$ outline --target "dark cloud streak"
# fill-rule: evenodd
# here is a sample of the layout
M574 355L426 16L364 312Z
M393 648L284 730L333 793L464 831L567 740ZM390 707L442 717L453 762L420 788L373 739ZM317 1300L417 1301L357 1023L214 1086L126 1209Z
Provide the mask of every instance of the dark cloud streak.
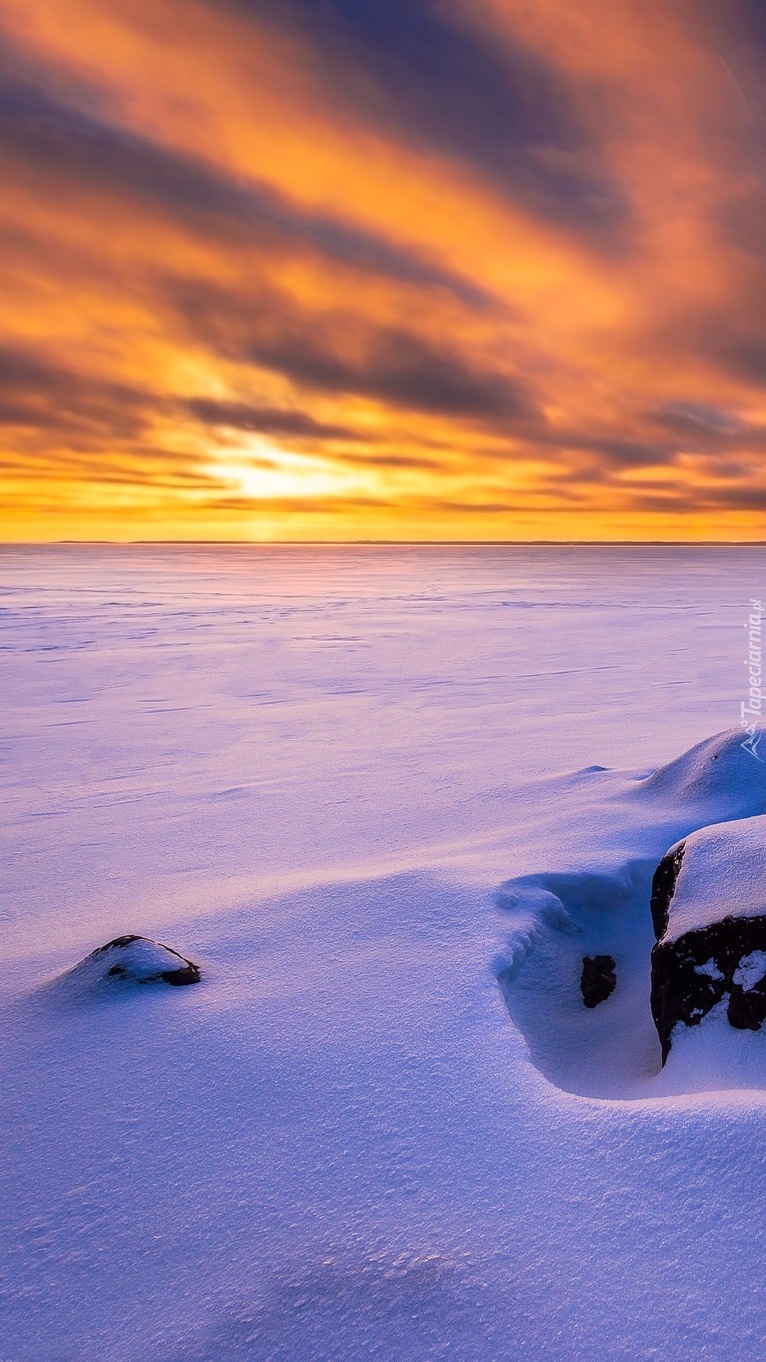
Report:
M631 221L629 203L619 182L607 171L597 139L581 117L572 89L555 69L520 41L495 44L461 21L457 9L429 0L238 0L226 0L238 12L301 32L310 46L315 67L323 76L328 97L353 115L423 153L457 161L489 179L504 196L536 216L558 225L564 216L569 230L597 240L601 249L625 249Z
M188 231L198 232L223 246L257 247L265 253L304 251L358 272L424 288L446 290L470 308L497 307L496 301L475 284L418 253L330 216L300 208L265 183L229 177L207 162L130 133L117 124L72 105L58 102L34 85L6 82L0 93L0 156L6 175L38 176L49 190L55 183L65 195L93 194L152 210Z
M273 289L264 289L248 298L194 281L166 280L166 296L190 333L227 359L275 370L308 389L336 395L356 395L431 414L508 422L530 416L535 405L523 382L514 376L471 363L457 347L437 343L401 327L360 323L357 317L334 313L310 316L291 299Z
M293 436L305 439L328 439L346 441L372 440L372 436L364 436L348 426L320 421L301 410L260 407L246 403L224 402L208 398L195 398L187 400L185 407L191 415L205 425L270 434Z

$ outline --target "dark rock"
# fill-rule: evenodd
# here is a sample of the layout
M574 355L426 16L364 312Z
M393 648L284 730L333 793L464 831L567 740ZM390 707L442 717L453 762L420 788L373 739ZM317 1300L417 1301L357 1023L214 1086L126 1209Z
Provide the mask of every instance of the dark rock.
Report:
M661 1043L663 1065L670 1050L672 1029L680 1020L688 1026L696 1026L708 1012L728 994L727 1018L734 1028L759 1030L766 1015L766 917L736 918L728 916L713 925L684 934L674 941L657 943L652 952L651 1009ZM763 974L759 977L759 953L763 953Z
M108 951L124 948L138 941L149 940L137 934L127 934L114 939L102 946L95 949L91 954L92 959L97 957ZM169 949L164 946L163 949ZM153 944L161 944L159 943L150 943Z
M615 959L610 955L600 954L593 957L584 956L580 985L584 1003L587 1008L594 1008L607 999L616 987Z
M658 941L667 931L669 919L669 908L682 862L686 843L682 841L661 860L654 874L651 893L650 907L655 937Z
M199 966L194 963L189 961L184 968L175 969L168 971L161 971L158 977L168 984L175 986L180 986L187 985L199 982L201 977Z

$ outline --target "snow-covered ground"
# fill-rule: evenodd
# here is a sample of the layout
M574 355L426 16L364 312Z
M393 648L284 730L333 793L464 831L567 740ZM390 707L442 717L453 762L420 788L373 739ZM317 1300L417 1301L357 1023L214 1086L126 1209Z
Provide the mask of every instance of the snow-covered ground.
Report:
M2 549L3 792L0 1131L0 1362L326 1362L536 1359L739 1359L766 1351L766 1033L737 1033L712 1015L676 1040L663 1072L649 1008L649 880L660 855L694 828L766 811L766 769L730 735L672 764L695 744L739 725L749 601L763 594L764 548L82 548ZM129 932L159 940L202 966L201 985L116 989L76 998L50 983L99 945ZM614 955L618 988L594 1011L583 1009L577 986L583 952Z

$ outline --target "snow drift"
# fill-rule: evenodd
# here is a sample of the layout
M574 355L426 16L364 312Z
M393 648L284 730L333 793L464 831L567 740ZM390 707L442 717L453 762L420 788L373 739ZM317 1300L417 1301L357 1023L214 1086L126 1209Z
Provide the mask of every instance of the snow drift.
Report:
M717 819L742 817L766 812L766 764L744 744L745 734L741 728L731 728L703 740L641 781L636 789L636 797L667 802L680 811L688 809L704 809L715 815L705 820L711 822Z

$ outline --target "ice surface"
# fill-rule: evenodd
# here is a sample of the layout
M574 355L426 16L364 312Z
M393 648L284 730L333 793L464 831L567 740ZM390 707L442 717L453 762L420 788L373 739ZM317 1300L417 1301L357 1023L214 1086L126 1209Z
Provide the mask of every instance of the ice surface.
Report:
M3 551L3 900L0 1216L0 1358L5 1362L433 1362L708 1359L761 1356L765 1337L764 1233L765 1035L736 1033L712 1014L676 1041L663 1073L649 1010L650 874L667 847L704 824L760 811L759 763L748 756L731 781L675 759L738 723L745 678L741 627L766 559L763 549L60 549ZM165 939L204 970L196 988L127 990L114 1004L61 1008L40 986L123 932ZM583 954L615 956L617 989L589 1012L578 991Z

